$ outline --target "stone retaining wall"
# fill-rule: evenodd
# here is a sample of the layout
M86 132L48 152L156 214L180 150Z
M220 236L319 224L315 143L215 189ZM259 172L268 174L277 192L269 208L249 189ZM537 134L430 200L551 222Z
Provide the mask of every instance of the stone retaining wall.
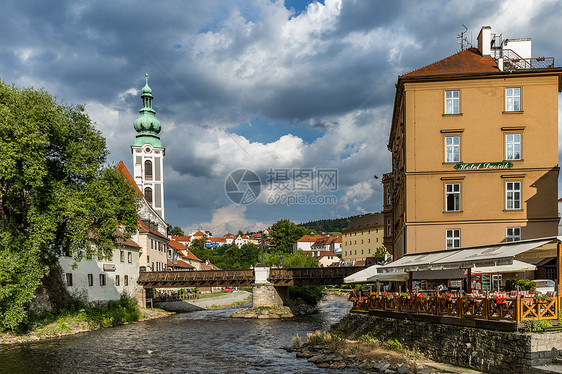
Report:
M416 349L433 360L446 363L492 373L533 373L532 367L551 363L553 359L559 357L559 350L562 350L562 333L556 332L537 334L498 331L478 328L457 326L432 322L410 320L370 315L366 313L351 312L349 316L348 331L351 337L358 337L365 334L369 334L383 341L391 339L397 340L410 349Z

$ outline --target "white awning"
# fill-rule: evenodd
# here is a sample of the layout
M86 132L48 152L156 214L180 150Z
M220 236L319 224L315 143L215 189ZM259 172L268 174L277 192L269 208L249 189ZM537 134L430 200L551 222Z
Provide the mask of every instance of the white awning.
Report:
M372 282L381 281L381 282L388 281L404 281L408 279L408 274L404 272L393 272L391 273L379 273L372 276L367 279L368 282Z
M536 270L536 266L522 261L514 260L511 265L505 265L486 267L475 267L471 269L472 274L478 274L499 273L514 273L528 271L532 271Z
M483 246L467 247L458 249L412 254L407 255L389 264L382 266L378 269L378 273L421 271L430 270L465 269L477 267L484 267L506 265L511 265L517 256L522 257L545 256L546 252L541 247L550 247L546 244L557 243L562 241L562 237L551 237L547 238L533 239L518 242L504 243ZM530 251L537 252L534 256Z
M377 269L382 265L374 265L351 275L345 278L344 279L344 283L365 283L367 280L367 278L373 275L377 274Z

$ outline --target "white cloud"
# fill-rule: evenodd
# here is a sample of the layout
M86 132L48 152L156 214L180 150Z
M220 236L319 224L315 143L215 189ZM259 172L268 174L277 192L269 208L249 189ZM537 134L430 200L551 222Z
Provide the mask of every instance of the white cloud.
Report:
M203 228L211 232L215 236L221 236L229 232L235 234L240 230L244 232L248 231L253 232L265 229L272 224L250 219L246 217L247 209L247 205L236 205L232 204L217 209L213 211L211 221L199 223L195 225L191 225L184 227L184 232L194 228Z

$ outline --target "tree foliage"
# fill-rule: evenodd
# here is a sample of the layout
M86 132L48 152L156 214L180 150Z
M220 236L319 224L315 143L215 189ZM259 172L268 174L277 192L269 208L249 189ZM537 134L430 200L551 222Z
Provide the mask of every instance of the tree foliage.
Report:
M321 232L330 233L340 233L349 226L351 218L353 218L356 216L350 216L352 217L344 218L328 219L313 221L308 222L300 224L298 226L307 228L309 231L313 231L317 233L323 233Z
M184 236L185 234L183 230L178 226L169 226L168 229L168 235L173 236Z
M287 219L281 219L271 226L270 237L271 242L275 245L277 251L285 253L292 253L293 249L293 243L294 243L303 236L310 233L310 230L304 227L300 227L295 224Z
M100 251L107 256L122 236L129 236L136 230L138 197L133 188L119 172L103 166L108 153L104 139L85 113L83 106L72 106L58 102L47 92L31 88L21 89L11 86L0 80L0 143L3 153L0 163L0 328L14 328L25 319L27 309L41 280L58 263L57 258L64 253L73 254L78 260L88 252ZM122 233L117 230L118 225L122 227Z
M255 266L259 261L260 250L258 246L250 243L242 245L240 248L234 244L220 246L215 249L206 248L202 248L199 246L190 248L197 257L203 261L208 260L215 265L222 269L247 269L251 266Z

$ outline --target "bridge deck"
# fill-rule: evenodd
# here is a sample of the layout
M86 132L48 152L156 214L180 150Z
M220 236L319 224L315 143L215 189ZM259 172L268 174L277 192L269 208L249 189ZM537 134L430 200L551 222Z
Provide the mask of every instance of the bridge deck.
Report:
M239 270L184 271L150 272L140 272L137 283L146 288L170 288L193 287L222 287L227 286L240 287L253 285L255 281L253 269L241 269ZM293 268L271 269L268 281L274 285L279 286L308 285L319 285L342 284L344 278L358 271L364 269L364 267L328 267L326 268Z

